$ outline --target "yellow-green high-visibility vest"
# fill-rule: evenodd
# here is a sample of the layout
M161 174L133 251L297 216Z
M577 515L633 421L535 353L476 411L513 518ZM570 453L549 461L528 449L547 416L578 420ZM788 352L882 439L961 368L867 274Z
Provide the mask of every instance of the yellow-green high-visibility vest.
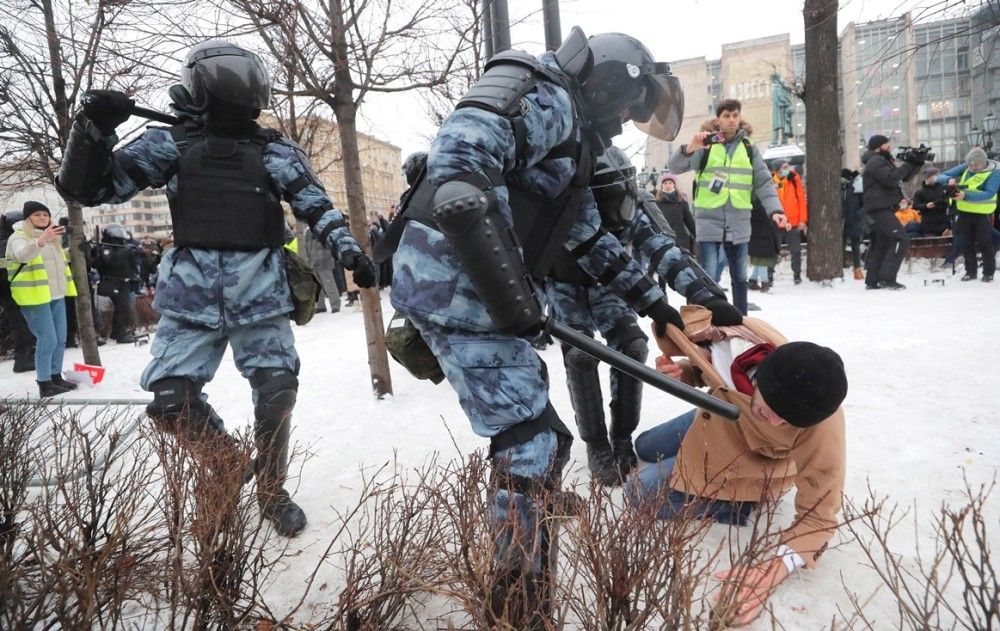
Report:
M298 255L298 242L297 237L293 237L290 241L285 244L283 247L294 253Z
M10 279L11 295L17 305L22 306L29 306L46 304L52 300L47 275L41 253L26 264L22 264L11 260L7 261L8 278ZM76 297L77 293L66 253L61 247L60 249L66 262L65 271L67 282L66 297ZM31 237L25 232L25 236Z
M697 189L694 201L694 209L717 209L729 201L734 208L748 211L752 210L753 166L746 142L740 141L730 157L723 143L715 143L710 147L705 167L696 175ZM725 175L725 181L717 193L711 190L711 183L717 173Z
M990 199L979 201L974 201L966 199L955 200L956 210L963 212L979 214L991 214L997 209L997 196L995 193ZM959 186L964 188L965 192L974 191L981 191L986 181L993 172L992 170L979 172L971 175L966 168L959 182Z

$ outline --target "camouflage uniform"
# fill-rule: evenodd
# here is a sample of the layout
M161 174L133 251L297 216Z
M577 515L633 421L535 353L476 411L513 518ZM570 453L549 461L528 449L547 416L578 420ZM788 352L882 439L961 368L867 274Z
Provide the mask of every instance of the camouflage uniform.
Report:
M162 316L152 348L153 360L143 372L141 383L143 388L164 377L185 377L201 383L212 379L228 339L242 374L248 378L255 368L285 368L297 373L299 364L287 315L292 309L281 248L248 251L172 248L164 255L159 267L154 307ZM311 183L292 195L286 194L287 185L309 171L300 150L288 140L279 140L264 147L264 161L276 194L289 202L295 215L304 221L316 208L329 208L312 229L318 234L331 222L343 222L343 214L334 208L322 187ZM168 129L150 128L138 139L119 150L133 159L153 187L166 186L168 199L177 195L177 179L174 173L180 154ZM116 159L113 164L110 188L101 196L106 203L122 203L140 192L138 186ZM330 231L326 245L342 256L347 252L362 252L346 225ZM184 350L170 342L180 338L198 346ZM106 139L111 147L118 140L113 136Z
M490 438L515 425L538 418L548 406L548 384L544 364L526 340L499 333L443 233L411 220L406 227L393 260L394 278L391 295L392 305L411 319L437 357L477 435ZM574 108L569 94L556 84L541 80L521 101L527 141L523 155L515 156L515 137L509 118L473 107L457 109L441 126L428 155L427 176L432 184L439 185L462 174L497 170L526 190L553 197L566 188L575 171L572 158L544 158L555 147L567 140L574 128ZM556 465L559 441L555 431L547 428L526 442L494 453L494 465L513 476L541 481ZM605 232L578 263L595 278L623 257L626 262L610 283L612 290L624 295L644 278L641 268L626 255L620 241ZM574 249L598 234L602 222L591 192L585 192L578 222L572 227L565 248ZM516 493L512 503L520 508L523 533L534 533L531 500ZM641 311L664 296L655 284L635 298L635 307ZM506 186L494 187L500 212L510 226L511 217ZM509 499L504 491L494 497L495 518L506 524ZM554 56L547 52L539 58L542 63L558 69ZM500 530L501 550L511 534L508 529Z
M621 471L601 470L599 452L602 446L610 453L608 430L604 421L603 403L597 378L597 360L583 352L563 344L562 349L580 438L588 444L588 459L594 459L592 470L603 483L615 484L635 465L630 436L639 423L642 383L616 369L610 371L611 443L614 447ZM599 331L610 347L640 362L645 362L648 354L647 338L638 325L637 315L626 302L601 285L581 285L549 279L546 283L546 294L554 318L590 336ZM623 245L629 246L638 241L638 247L634 247L633 256L649 264L656 260L656 268L647 271L668 279L674 270L671 286L683 294L697 277L683 250L676 245L672 234L656 227L640 205L630 224L617 234ZM697 300L709 297L707 291L702 295L696 294L692 297Z

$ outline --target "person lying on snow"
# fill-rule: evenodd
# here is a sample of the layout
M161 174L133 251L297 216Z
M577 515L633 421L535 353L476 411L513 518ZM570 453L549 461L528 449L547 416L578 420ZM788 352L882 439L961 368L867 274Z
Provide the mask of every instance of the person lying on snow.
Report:
M698 408L642 433L634 443L639 459L651 464L631 475L625 488L632 505L655 501L660 518L670 518L683 512L725 523L744 526L758 503L776 499L794 486L796 518L777 538L773 557L751 567L736 567L714 574L717 579L738 583L734 624L746 624L758 616L771 592L791 573L802 567L814 567L837 528L845 475L845 421L840 406L847 393L847 381L842 360L833 350L808 342L790 342L764 321L746 317L740 326L713 327L710 312L699 306L682 306L683 331L671 325L655 337L663 354L656 362L658 371L696 387L707 386L711 394L737 406L742 414L735 423Z

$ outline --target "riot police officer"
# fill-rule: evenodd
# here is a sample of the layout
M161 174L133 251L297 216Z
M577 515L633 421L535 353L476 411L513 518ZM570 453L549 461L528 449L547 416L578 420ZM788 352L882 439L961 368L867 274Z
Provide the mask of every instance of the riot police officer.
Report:
M603 226L625 246L635 248L635 259L649 262L648 275L657 275L674 286L683 288L690 301L702 304L716 303L717 322L739 323L742 319L738 311L725 301L724 293L696 263L690 253L676 245L672 232L652 220L634 181L636 170L622 150L612 145L598 157L591 187ZM638 463L631 437L640 420L642 382L616 369L611 370L610 432L605 422L604 407L596 359L581 350L563 343L562 348L569 390L580 437L587 445L588 465L594 479L605 485L619 485ZM639 326L636 312L622 299L581 269L571 252L564 250L557 257L544 287L553 317L590 336L599 331L610 347L640 362L645 362L648 352L648 339Z
M536 57L515 50L491 58L482 77L441 126L428 154L426 174L404 210L407 221L394 257L393 306L411 320L438 359L476 433L489 439L496 487L491 499L497 523L497 552L517 593L544 597L551 534L542 518L548 492L558 487L572 437L549 402L546 369L526 338L537 334L541 318L531 279L544 279L561 249L569 250L583 269L655 321L683 326L676 311L664 302L663 294L624 251L620 242L603 229L590 187L595 154L631 119L665 139L675 135L682 119L683 95L666 64L656 62L642 43L623 34L602 34L589 39L576 27L559 50ZM695 275L681 272L669 279L683 293Z
M57 184L63 195L87 205L124 202L146 187L166 187L172 217L174 244L161 261L154 307L161 315L151 352L154 357L141 376L141 385L155 396L147 411L159 428L198 440L225 436L223 422L208 403L202 388L212 378L228 344L232 346L235 364L253 388L258 499L263 517L272 521L278 533L291 537L303 529L307 519L285 489L291 413L297 397L299 363L288 318L292 305L282 251L285 226L280 200L284 200L353 275L359 286L370 287L374 282L373 265L348 230L344 214L335 209L300 148L274 131L260 127L255 120L269 103L270 89L265 67L258 55L225 41L211 40L191 48L181 69L182 85L171 87L170 95L181 122L169 128L150 128L128 145L114 152L115 128L127 119L133 103L125 94L112 91L90 91L73 125Z
M119 343L133 343L135 339L133 331L133 302L134 288L139 280L139 275L141 264L141 250L131 242L129 234L125 228L118 224L110 224L101 231L101 241L95 245L92 257L94 266L100 276L97 293L110 299L114 309L112 323L111 337Z

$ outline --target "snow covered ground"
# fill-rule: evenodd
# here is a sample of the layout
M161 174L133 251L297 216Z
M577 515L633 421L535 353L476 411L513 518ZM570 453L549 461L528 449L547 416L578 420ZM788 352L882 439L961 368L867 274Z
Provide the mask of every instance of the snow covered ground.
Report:
M914 261L912 270L900 275L908 290L865 292L862 283L849 278L828 288L809 283L794 287L784 265L770 294L751 292L750 299L764 310L752 314L767 320L791 339L808 340L830 346L843 355L851 385L845 407L848 426L848 498L866 499L869 486L921 516L921 540L942 500L960 501L964 474L974 486L995 478L1000 460L1000 396L997 389L998 354L995 333L1000 301L1000 286L958 282L958 275L928 272L926 261ZM420 466L434 450L450 459L455 453L448 430L466 453L486 445L471 432L450 387L416 380L393 364L394 397L377 402L370 394L362 316L357 310L346 309L337 314L320 314L308 327L294 328L302 364L294 437L314 455L305 462L296 498L311 519L307 530L295 540L281 581L294 592L313 566L313 557L326 546L336 510L355 501L361 477L395 458L403 469ZM796 573L772 599L776 616L786 629L827 629L840 610L851 610L844 584L865 599L879 584L854 543L842 536L844 543L827 553L816 570ZM148 359L148 348L109 344L100 349L108 373L101 385L80 390L79 397L150 397L138 388L138 375ZM228 358L205 391L230 428L252 422L251 390ZM690 406L646 386L640 431L686 411ZM551 373L553 404L571 426L572 416L559 349L553 346L542 353ZM0 395L37 395L32 373L12 375L9 362L0 365ZM895 619L895 607L882 590L869 604L870 619L887 625ZM587 481L583 443L576 441L568 481ZM910 560L919 537L911 526L897 532L898 552ZM1000 498L993 496L988 518L995 552L1000 546ZM313 604L322 608L337 592L332 588L312 595ZM78 349L67 351L66 368L83 359ZM789 496L781 508L786 521L794 514ZM386 321L392 311L385 297ZM750 628L771 628L760 621Z

